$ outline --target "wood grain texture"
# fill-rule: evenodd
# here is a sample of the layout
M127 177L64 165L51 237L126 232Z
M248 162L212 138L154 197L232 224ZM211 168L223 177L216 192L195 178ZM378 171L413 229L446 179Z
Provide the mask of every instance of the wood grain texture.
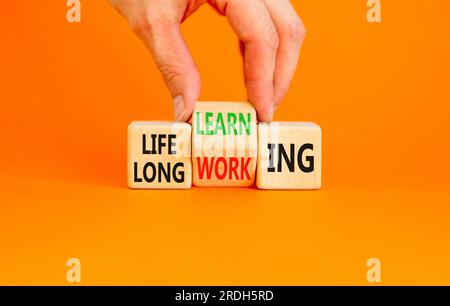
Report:
M233 187L244 186L252 186L255 182L257 155L257 124L256 111L249 103L243 102L197 102L193 115L193 131L192 136L193 154L193 185L198 186L229 186Z
M321 189L321 166L322 160L321 145L321 128L317 125L313 123L297 122L274 122L269 124L261 123L258 126L258 157L257 178L256 183L258 188L263 189Z
M191 126L186 123L162 122L132 122L128 128L128 187L135 189L187 189L191 187L192 181L191 140Z

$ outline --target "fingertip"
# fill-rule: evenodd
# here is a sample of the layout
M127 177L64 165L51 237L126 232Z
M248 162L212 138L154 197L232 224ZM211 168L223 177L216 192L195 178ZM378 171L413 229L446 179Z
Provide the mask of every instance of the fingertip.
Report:
M180 95L173 98L173 103L174 117L176 122L185 121L186 114L184 100L183 96Z
M273 116L267 115L268 114L264 114L262 115L258 115L258 121L264 123L271 123L273 120Z
M190 119L192 115L193 110L195 106L195 101L190 102L190 103L182 96L178 96L173 99L174 118L176 122L188 122Z
M275 110L273 106L273 104L267 104L263 105L255 106L257 113L259 123L260 122L264 122L269 123L273 121L274 112Z
M200 76L198 71L195 65L189 65L184 68L186 72L182 73L180 78L171 80L169 88L172 94L173 98L174 119L180 122L186 122L190 120L193 111L200 94L201 84Z
M271 122L273 118L274 112L274 103L273 86L270 80L265 82L259 81L251 81L247 80L246 84L247 88L248 100L254 107L256 111L260 122Z
M183 110L179 115L174 118L176 118L176 122L188 122L190 119L191 115L185 110Z
M184 103L184 114L182 115L182 119L186 122L190 120L196 104L199 98L201 89L201 82L199 73L197 69L194 69L191 74L191 83L186 87L184 98L185 96Z

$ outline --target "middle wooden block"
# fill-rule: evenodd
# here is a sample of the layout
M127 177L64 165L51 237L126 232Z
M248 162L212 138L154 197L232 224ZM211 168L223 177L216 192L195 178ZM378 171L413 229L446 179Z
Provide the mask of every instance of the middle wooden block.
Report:
M192 147L193 171L193 185L198 186L253 186L255 179L257 156L257 123L256 112L249 102L197 102L193 115Z

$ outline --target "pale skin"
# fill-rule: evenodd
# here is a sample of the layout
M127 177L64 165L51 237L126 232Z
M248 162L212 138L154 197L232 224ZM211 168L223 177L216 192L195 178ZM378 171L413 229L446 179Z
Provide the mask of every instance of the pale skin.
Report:
M201 84L199 73L180 31L180 24L196 11L201 6L206 2L227 18L243 47L244 73L248 99L254 106L258 114L258 120L265 122L272 121L274 113L285 96L295 72L298 63L300 50L305 36L305 27L289 0L108 0L112 5L126 18L134 31L142 40L150 52L173 98L174 104L175 119L179 121L188 121L192 114L195 104L199 97Z

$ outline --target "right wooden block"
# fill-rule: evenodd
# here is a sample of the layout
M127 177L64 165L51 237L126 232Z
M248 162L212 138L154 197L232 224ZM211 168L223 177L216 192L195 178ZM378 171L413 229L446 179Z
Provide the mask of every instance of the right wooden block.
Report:
M321 129L317 124L302 122L274 122L270 123L260 123L258 126L258 159L256 184L259 189L321 189L321 159L322 155L321 150Z

